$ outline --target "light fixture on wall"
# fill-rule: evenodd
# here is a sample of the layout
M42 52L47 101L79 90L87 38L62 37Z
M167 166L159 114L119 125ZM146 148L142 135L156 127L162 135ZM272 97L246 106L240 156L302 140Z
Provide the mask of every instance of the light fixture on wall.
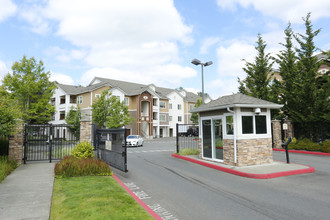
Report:
M259 108L255 108L254 110L255 114L259 115L261 113L261 109Z

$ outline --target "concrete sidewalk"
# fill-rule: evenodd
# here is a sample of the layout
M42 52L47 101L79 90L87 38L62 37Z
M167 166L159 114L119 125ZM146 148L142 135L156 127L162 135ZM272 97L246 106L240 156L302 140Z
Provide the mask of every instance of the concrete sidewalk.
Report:
M0 220L7 220L30 219L43 220L48 220L50 216L50 211L54 179L54 169L55 163L43 162L30 162L26 164L22 164L0 183Z
M313 167L305 165L291 163L289 164L279 161L275 161L271 164L259 165L239 167L232 166L217 162L199 159L197 155L181 156L176 154L172 154L172 156L178 158L182 159L201 165L232 174L244 177L259 179L266 179L279 177L293 175L308 173L311 173L315 171Z

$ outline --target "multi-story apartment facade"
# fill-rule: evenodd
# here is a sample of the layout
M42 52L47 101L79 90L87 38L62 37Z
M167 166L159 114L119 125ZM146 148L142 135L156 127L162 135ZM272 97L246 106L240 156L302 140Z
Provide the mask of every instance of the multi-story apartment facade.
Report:
M57 87L51 101L55 107L56 112L51 123L56 124L61 124L65 123L65 117L71 108L79 106L82 113L83 119L92 120L92 114L91 107L95 100L106 90L113 96L117 96L128 108L130 114L135 120L125 127L128 129L128 134L137 134L146 138L159 137L171 137L176 136L176 123L183 124L188 124L192 123L190 120L191 114L189 112L194 106L199 96L193 93L184 90L180 90L158 87L152 84L146 85L109 79L95 77L87 87L69 85L65 85L57 83Z

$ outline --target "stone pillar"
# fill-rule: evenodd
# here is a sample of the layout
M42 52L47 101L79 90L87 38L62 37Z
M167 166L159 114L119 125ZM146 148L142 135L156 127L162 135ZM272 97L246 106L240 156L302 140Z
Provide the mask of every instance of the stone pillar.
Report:
M18 123L18 124L15 130L14 134L9 137L9 148L8 159L13 160L14 160L19 164L23 163L22 162L23 156L24 134L24 126L22 123Z
M292 121L288 120L286 120L285 123L287 123L288 127L287 133L288 135L288 137L294 137L294 132L293 125Z
M278 149L282 148L282 139L281 128L281 124L280 120L272 120L272 135L274 148L278 148Z
M87 142L93 143L93 123L91 121L87 120L82 120L80 123L80 142L89 141Z

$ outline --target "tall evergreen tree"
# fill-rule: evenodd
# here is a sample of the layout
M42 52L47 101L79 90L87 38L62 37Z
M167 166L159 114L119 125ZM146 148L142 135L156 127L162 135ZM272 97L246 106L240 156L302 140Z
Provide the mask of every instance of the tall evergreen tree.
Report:
M280 99L280 103L284 105L282 109L284 114L290 118L294 117L294 111L296 107L301 101L299 97L300 89L297 81L299 77L298 73L297 60L295 49L292 41L294 36L292 28L290 22L284 32L285 34L285 43L279 43L286 48L280 51L275 60L279 65L279 73L282 79L281 81L277 83L279 89Z
M293 117L295 121L306 122L310 122L318 120L320 117L320 112L317 112L320 97L319 94L317 82L317 71L320 65L318 62L317 57L314 55L317 50L314 42L314 38L319 34L320 30L321 29L313 30L313 26L310 19L311 14L309 12L306 17L307 18L303 18L305 25L306 30L305 34L299 34L294 35L295 38L299 45L300 46L296 50L298 58L297 67L298 71L298 75L295 82L298 88L299 94L296 96L299 97L300 102L295 102L296 106L291 116Z
M51 105L50 100L53 94L54 90L56 86L49 80L50 72L45 72L42 60L38 62L33 57L29 59L24 56L19 62L15 62L12 67L12 74L9 73L4 77L2 86L5 91L7 91L7 95L18 103L20 110L22 113L22 118L25 123L44 123L50 121L52 115L55 111L55 107Z
M272 67L274 62L271 57L269 53L265 53L265 49L267 45L260 34L258 34L258 39L256 43L257 44L255 48L257 51L257 55L253 63L246 62L246 66L242 69L247 73L247 77L243 80L238 78L239 85L240 84L239 88L239 92L248 95L258 98L270 101L273 101L274 97L276 97L271 91L271 87Z

